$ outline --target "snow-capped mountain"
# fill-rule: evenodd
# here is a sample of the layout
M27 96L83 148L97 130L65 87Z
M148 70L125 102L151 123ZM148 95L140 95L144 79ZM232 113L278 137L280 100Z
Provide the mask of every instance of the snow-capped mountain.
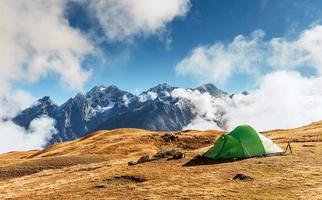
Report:
M59 114L59 107L53 103L49 96L44 96L46 97L41 98L30 107L24 110L20 113L14 118L14 122L23 127L28 128L30 124L31 121L36 118L41 116L46 115L55 119Z
M19 125L28 128L32 119L46 115L56 120L56 128L58 132L54 135L49 143L50 144L62 141L70 140L81 137L94 130L120 128L124 127L141 128L153 130L175 131L180 130L194 119L193 105L186 99L171 96L172 91L179 88L163 83L143 92L139 95L135 95L129 92L121 90L117 87L113 85L109 86L95 86L90 91L85 94L80 93L63 104L59 106L53 103L53 101L47 96L40 99L30 107L26 109L16 116L13 121ZM210 84L206 84L190 90L197 90L201 93L208 93L217 99L229 95Z
M191 90L198 90L199 92L204 93L208 92L211 96L218 97L222 97L227 95L227 93L219 89L212 84L206 84L202 85L194 89Z

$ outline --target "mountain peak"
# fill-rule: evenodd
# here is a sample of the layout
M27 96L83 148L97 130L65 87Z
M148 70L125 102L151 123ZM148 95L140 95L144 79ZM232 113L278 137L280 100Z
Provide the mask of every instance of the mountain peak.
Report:
M97 93L108 91L120 91L120 90L117 86L113 85L106 86L104 85L97 85L93 87L87 94Z
M107 86L103 85L99 85L95 86L85 94L80 93L59 106L53 104L49 96L45 96L32 106L23 111L12 120L22 127L28 128L32 120L41 116L46 115L56 120L55 127L59 133L55 135L50 139L49 144L59 141L71 140L85 135L90 132L99 128L106 129L124 127L130 127L145 128L151 130L169 130L176 131L181 129L191 122L194 116L193 105L191 101L183 101L171 95L172 91L178 88L165 83L161 83L137 96L120 89L114 85ZM225 97L226 93L218 89L212 84L205 84L191 90L199 90L202 94L206 92L217 98Z
M106 86L104 90L104 88L101 88L101 91L105 91L106 90L107 92L118 91L118 92L123 90L121 90L121 89L114 85L109 85L107 88Z
M178 88L173 86L172 86L166 83L161 83L163 84L159 84L154 87L153 87L142 93L142 94L146 94L151 92L156 94L158 97L165 98L169 97L171 92L175 89Z
M53 101L51 100L50 96L44 96L43 98L39 99L38 98L38 102L41 104L44 104L53 105Z
M160 87L172 87L172 86L166 83L161 83L156 86Z
M166 83L161 83L163 84L159 84L154 87L153 87L146 91L154 92L158 93L162 91L166 91L169 92L176 88L178 88L173 86L172 86Z
M198 87L194 88L194 90L198 90L199 92L204 93L208 92L210 95L215 96L223 96L227 95L227 93L222 91L223 90L218 89L214 84L210 83L205 83L207 84L204 84Z
M96 85L91 89L90 89L88 93L97 92L105 90L107 87L108 86L102 85Z
M203 84L200 86L195 89L200 88L214 89L218 89L214 84L210 83L207 83Z
M99 86L95 86L88 92L87 92L85 97L90 104L94 107L100 106L101 107L106 107L110 106L114 103L116 103L121 101L125 98L129 98L133 96L135 96L134 95L126 91L120 90L117 86L113 85L107 86L101 85L97 85Z

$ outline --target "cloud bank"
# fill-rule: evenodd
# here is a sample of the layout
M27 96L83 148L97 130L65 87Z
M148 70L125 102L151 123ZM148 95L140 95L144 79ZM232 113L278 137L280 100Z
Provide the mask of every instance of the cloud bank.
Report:
M36 149L41 149L45 143L56 131L54 127L55 123L53 119L44 116L33 120L30 125L30 128L27 130L15 124L11 121L4 121L0 120L0 138L1 136L0 145L0 152L19 151L23 150Z
M177 98L181 98L189 100L193 106L193 113L196 117L183 129L194 129L203 130L216 129L220 129L217 123L224 121L223 116L224 112L223 105L225 105L225 101L221 98L215 98L208 93L201 93L197 90L185 89L179 88L171 91L171 96Z
M242 73L254 78L258 89L251 91L249 95L238 94L223 100L216 100L212 97L200 96L197 102L191 95L186 95L187 99L194 103L196 112L199 113L196 118L187 128L205 129L203 127L211 127L216 119L215 115L204 114L205 111L213 113L220 113L224 110L222 117L225 122L224 128L231 129L240 124L250 124L260 130L266 130L278 128L289 128L298 126L322 119L322 56L322 25L315 25L301 32L297 38L292 39L282 38L274 38L268 41L264 40L265 33L260 30L255 31L248 37L241 35L235 37L234 40L226 44L217 42L211 45L195 47L182 61L177 64L176 70L179 75L186 75L191 76L197 80L209 80L216 83L221 83L226 81L235 74ZM315 71L306 77L303 72L309 69ZM198 102L202 99L203 103ZM220 112L217 110L220 106Z
M299 72L277 71L266 75L261 81L260 88L252 92L248 95L237 95L225 106L226 110L227 127L232 128L239 124L245 124L243 123L254 125L257 129L262 130L297 127L303 125L308 124L314 121L322 120L322 77L314 77L308 78L301 76Z
M55 121L47 116L43 116L32 121L28 130L13 123L11 120L15 115L23 109L31 105L34 100L29 94L23 91L15 91L8 93L2 93L0 96L0 146L0 153L2 152L23 150L34 149L39 149L43 147L52 134L57 133L54 127Z

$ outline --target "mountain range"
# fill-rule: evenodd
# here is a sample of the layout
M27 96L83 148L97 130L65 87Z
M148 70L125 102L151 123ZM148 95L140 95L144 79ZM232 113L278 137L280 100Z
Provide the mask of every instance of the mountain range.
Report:
M176 131L180 130L190 123L195 116L193 109L194 105L187 99L172 96L171 92L177 88L164 83L154 87L137 95L124 91L113 85L109 86L95 86L85 94L79 93L74 97L69 99L61 105L56 105L49 96L43 97L17 115L13 120L15 123L28 129L32 120L41 117L45 115L52 118L56 121L55 128L57 129L57 133L53 135L48 144L71 140L81 137L93 131L103 129L126 128L141 128L156 131ZM208 93L215 98L220 98L229 97L229 94L219 89L212 84L205 84L195 88L191 88L188 90L197 91L201 93ZM220 121L216 121L219 127L223 126Z

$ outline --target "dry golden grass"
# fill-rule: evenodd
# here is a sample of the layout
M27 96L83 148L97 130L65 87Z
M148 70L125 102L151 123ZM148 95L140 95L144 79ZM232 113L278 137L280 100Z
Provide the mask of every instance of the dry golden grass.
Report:
M48 157L66 155L80 155L95 154L109 156L110 159L124 159L134 157L138 157L147 154L151 155L163 148L174 148L195 149L206 146L211 144L216 137L222 133L221 131L195 131L173 132L170 133L181 138L178 142L170 143L166 143L161 137L167 132L156 132L139 129L132 129L127 128L123 129L115 129L110 131L104 130L92 133L82 138L73 141L56 144L48 148L30 155L27 158L33 158Z
M29 151L18 151L10 152L2 154L0 154L0 166L2 166L6 165L23 161L24 158L26 158L35 153L39 151L36 150L33 150Z
M81 164L85 164L98 162L102 162L108 160L104 156L94 155L84 155L82 156L63 156L47 158L37 159L33 159L21 160L18 162L8 164L0 167L0 180L7 180L13 178L24 176L36 173L42 171L50 169L58 169L70 166Z
M205 164L197 163L192 166L184 166L196 156L204 152L221 132L217 131L191 131L174 133L180 140L169 143L164 141L161 137L165 132L155 132L136 129L118 129L111 131L99 131L77 140L58 144L44 150L27 154L21 152L22 157L29 157L19 159L19 153L15 153L13 157L17 162L4 165L0 168L0 194L0 199L153 199L322 199L322 142L303 140L309 135L322 136L322 122L296 129L265 132L267 136L273 138L285 149L285 142L291 139L298 142L292 144L293 154L291 155L261 158L254 158L218 164ZM132 166L127 166L128 160L136 160L142 155L153 155L157 150L175 148L186 153L186 158L178 160L161 159ZM232 178L238 173L242 173L252 177L252 180L244 181L236 181ZM14 173L23 169L30 169L33 173L19 174ZM130 180L120 176L133 176L144 182ZM0 160L10 159L7 153L5 157L0 155ZM10 176L5 176L2 170L10 171Z
M292 129L284 130L282 129L278 130L274 130L266 132L264 132L268 137L272 138L275 142L279 142L282 143L290 141L291 142L318 142L316 141L322 142L322 133L321 135L322 129L322 121L317 121L319 122L314 122L308 125L301 127Z
M14 151L6 153L0 154L0 160L11 159L21 159L26 158L33 154L34 154L39 151L37 150L32 150L28 151Z

